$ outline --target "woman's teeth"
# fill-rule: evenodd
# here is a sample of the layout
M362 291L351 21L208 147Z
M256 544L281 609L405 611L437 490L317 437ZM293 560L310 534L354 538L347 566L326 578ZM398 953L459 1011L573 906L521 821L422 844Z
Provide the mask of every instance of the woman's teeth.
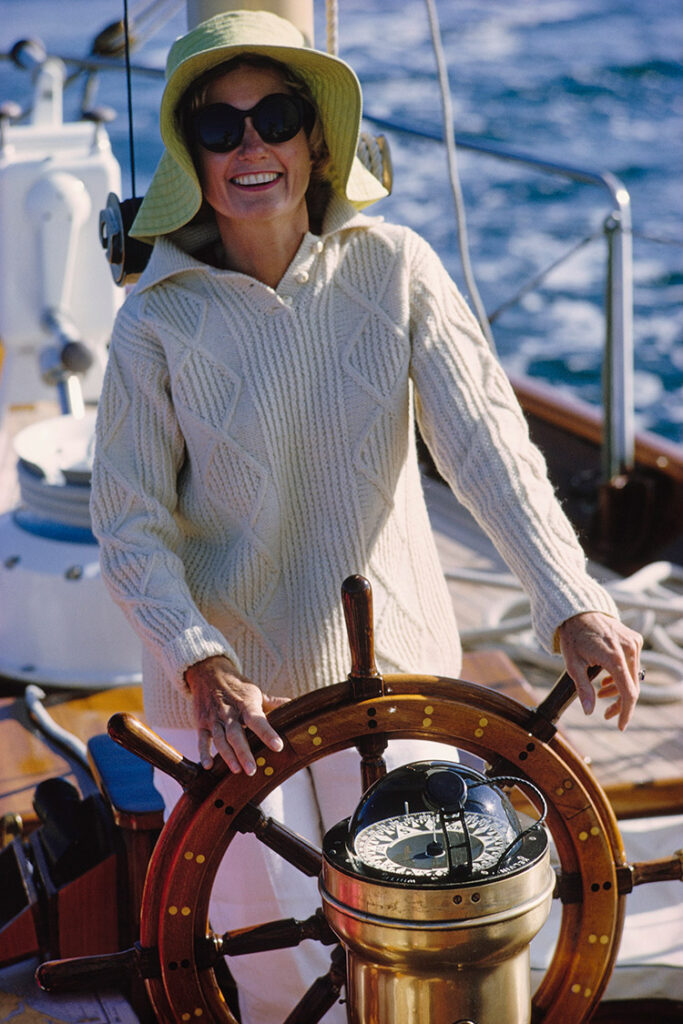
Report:
M237 176L232 179L233 183L243 186L250 186L266 184L276 180L279 176L276 172L263 173L258 173L246 174Z

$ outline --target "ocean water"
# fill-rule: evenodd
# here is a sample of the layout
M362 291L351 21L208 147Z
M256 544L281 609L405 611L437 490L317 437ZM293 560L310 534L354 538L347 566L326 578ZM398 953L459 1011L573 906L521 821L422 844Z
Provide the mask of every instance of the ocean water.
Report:
M633 217L635 385L636 425L683 444L683 24L678 0L489 0L435 0L448 64L455 129L460 138L493 143L542 159L616 175L630 191ZM459 149L458 164L466 206L471 260L485 309L494 316L493 334L506 369L553 383L591 403L600 404L605 325L603 310L606 264L605 222L612 210L607 192ZM419 0L339 0L339 53L355 67L363 86L369 128L375 119L428 133L441 133L441 102L426 4ZM388 219L410 224L432 243L457 281L463 283L445 149L441 144L398 130L382 129L391 146L395 175L394 194L374 209ZM69 57L86 56L96 32L122 15L122 0L1 0L0 52L6 53L18 38L39 35L51 53ZM161 78L136 73L132 76L136 191L142 195L161 151L156 117L162 86ZM131 181L125 79L121 73L107 72L99 76L98 101L119 111L109 131L123 170L124 195L130 195ZM161 69L171 41L186 28L182 9L133 55L133 63ZM29 101L30 77L0 60L0 100ZM324 3L316 5L316 41L325 46ZM66 111L74 113L81 98L78 81L67 98ZM542 274L541 286L526 294L526 283ZM132 15L143 4L129 2Z

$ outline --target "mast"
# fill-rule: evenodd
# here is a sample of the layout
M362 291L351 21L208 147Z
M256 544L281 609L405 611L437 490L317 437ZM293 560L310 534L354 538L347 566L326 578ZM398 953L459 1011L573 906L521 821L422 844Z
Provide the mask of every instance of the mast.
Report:
M313 0L186 0L188 28L192 29L199 23L216 14L232 10L265 10L276 14L292 22L304 35L307 45L314 46L314 27Z

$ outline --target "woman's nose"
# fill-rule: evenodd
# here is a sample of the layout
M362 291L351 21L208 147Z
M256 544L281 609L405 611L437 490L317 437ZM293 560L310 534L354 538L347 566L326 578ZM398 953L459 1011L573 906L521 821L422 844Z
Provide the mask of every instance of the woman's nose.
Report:
M259 150L265 150L266 147L259 134L254 127L251 118L246 118L243 136L240 145L240 149L248 151Z

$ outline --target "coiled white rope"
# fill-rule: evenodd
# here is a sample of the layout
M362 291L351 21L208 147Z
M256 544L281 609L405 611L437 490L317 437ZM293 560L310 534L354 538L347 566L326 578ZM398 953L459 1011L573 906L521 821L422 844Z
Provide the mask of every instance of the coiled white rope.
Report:
M368 132L364 131L360 133L357 155L366 168L381 182L385 183L386 169L385 163L387 158L386 152L382 148L379 139Z
M641 665L645 670L652 669L654 678L646 678L641 684L640 700L644 703L668 703L683 700L683 646L674 639L672 632L679 629L683 637L683 568L669 562L659 561L647 565L626 578L602 583L615 601L624 621L643 635L646 644L641 656ZM515 595L494 625L460 632L463 646L470 649L493 643L513 658L555 673L562 660L542 650L533 636L529 601L515 576L473 569L460 569L446 572L447 579L509 590ZM664 681L653 681L663 677Z

